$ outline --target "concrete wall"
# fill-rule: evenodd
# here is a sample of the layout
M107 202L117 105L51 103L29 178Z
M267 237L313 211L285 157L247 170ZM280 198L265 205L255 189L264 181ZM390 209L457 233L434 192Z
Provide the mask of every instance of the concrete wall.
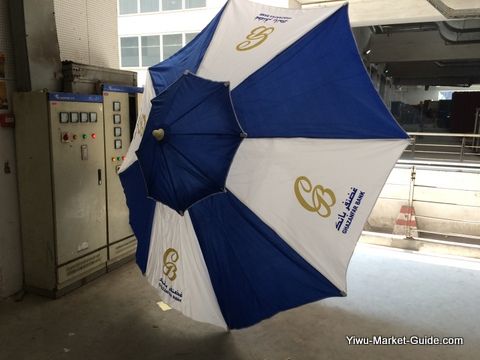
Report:
M18 203L16 179L14 138L14 130L11 128L4 128L0 127L0 298L8 296L20 290L22 286L23 277L22 272ZM10 107L12 102L11 94L14 89L14 76L15 72L13 54L13 45L11 39L11 34L7 0L0 0L0 52L5 56L5 77L0 72L0 87L4 83L7 90L10 94L9 103ZM0 113L8 113L10 109L1 109Z
M112 68L119 68L117 21L117 0L104 0L100 1L90 0L54 0L58 39L59 40L61 61L68 60L81 63Z

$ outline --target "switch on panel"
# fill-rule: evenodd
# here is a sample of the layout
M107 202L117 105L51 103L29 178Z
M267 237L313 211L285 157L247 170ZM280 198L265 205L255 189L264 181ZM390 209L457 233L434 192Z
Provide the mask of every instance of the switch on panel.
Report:
M122 134L121 127L114 127L114 136L117 137L121 136Z
M90 122L97 122L97 114L96 112L92 112L88 115L90 115Z
M113 117L113 123L116 124L120 124L121 122L121 115L119 114L114 114Z
M116 139L114 142L114 148L117 149L121 149L122 147L122 140Z
M89 120L89 114L84 112L80 113L80 122L83 123L87 123Z
M88 146L86 144L82 144L84 145L81 145L81 160L88 160Z
M121 110L121 106L119 101L114 101L113 104L113 111L119 111Z

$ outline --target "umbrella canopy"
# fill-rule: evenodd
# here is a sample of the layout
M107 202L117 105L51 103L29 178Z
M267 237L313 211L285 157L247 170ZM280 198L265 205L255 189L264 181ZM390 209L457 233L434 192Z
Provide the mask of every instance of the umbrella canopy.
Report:
M185 210L198 201L215 193L224 192L227 174L236 151L241 141L247 135L242 132L234 113L230 97L229 84L205 80L187 72L166 90L154 98L146 127L147 136L143 137L139 148L136 153L144 176L149 196L182 214Z
M243 0L230 0L206 28L184 48L169 59L149 69L144 94L144 101L129 151L120 173L130 211L130 222L138 240L137 264L164 301L193 319L229 328L247 327L282 311L327 297L346 295L346 269L364 224L394 164L408 143L408 137L387 110L365 71L349 26L347 5L300 10L270 7Z

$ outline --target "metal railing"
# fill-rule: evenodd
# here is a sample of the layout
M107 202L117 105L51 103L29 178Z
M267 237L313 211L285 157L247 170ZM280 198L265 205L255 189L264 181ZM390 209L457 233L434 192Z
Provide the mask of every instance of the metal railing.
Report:
M448 241L452 243L480 246L480 200L478 196L480 192L480 161L473 163L446 162L435 159L435 161L407 160L399 160L387 182L367 223L365 230L375 233L391 234L395 232L394 226L400 208L404 206L415 211L409 212L404 231L405 239L411 238L436 241ZM416 218L413 226L412 215Z
M443 133L409 132L408 134L411 139L411 143L404 152L401 159L422 160L453 161L465 162L480 163L480 134Z

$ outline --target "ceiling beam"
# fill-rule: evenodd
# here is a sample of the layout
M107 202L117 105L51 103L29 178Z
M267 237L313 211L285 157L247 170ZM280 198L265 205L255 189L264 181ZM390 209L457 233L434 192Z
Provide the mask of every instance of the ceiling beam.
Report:
M370 51L367 58L370 63L403 62L418 61L439 61L480 59L480 44L448 44L442 39L437 31L425 31L421 32L414 32L383 34L376 34L371 36Z
M406 23L445 21L446 19L439 11L426 0L348 0L349 16L352 27L393 24ZM339 4L347 1L335 1L329 0L325 1L313 0L297 0L305 7L330 6L334 4Z

